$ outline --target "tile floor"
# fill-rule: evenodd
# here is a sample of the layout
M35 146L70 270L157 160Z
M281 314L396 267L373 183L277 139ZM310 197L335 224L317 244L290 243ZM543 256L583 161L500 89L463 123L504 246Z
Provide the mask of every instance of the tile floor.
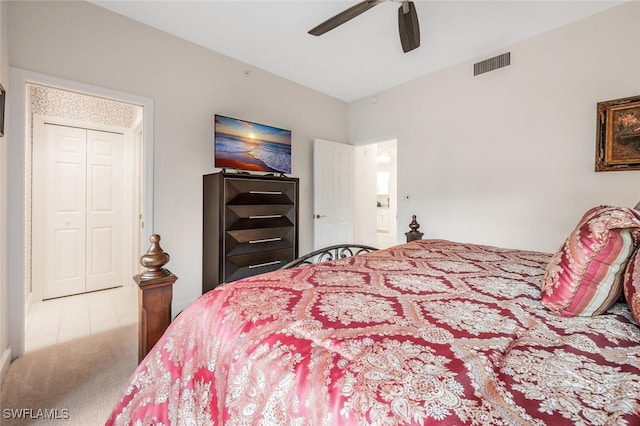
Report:
M44 301L35 303L26 319L25 352L31 351L88 335L137 322L138 314L137 287L132 286L123 287Z

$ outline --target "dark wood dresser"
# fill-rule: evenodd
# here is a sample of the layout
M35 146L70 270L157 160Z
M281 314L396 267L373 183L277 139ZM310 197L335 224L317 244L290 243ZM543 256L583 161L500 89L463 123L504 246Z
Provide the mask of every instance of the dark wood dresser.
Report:
M202 292L207 292L220 284L278 269L298 257L298 220L299 178L219 172L203 176L203 272Z

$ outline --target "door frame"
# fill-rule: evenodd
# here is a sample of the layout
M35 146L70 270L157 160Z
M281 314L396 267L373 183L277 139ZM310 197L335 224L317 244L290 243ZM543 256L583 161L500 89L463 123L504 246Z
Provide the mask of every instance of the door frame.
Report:
M10 67L10 89L8 103L9 130L12 143L7 146L8 164L7 206L8 288L9 330L9 342L12 360L23 354L25 339L25 312L27 292L26 271L28 267L26 263L26 208L25 203L27 195L26 178L26 157L28 140L27 93L27 84L44 85L143 106L143 117L142 194L141 198L143 211L144 235L147 240L153 232L153 100L149 98L55 77L18 68Z
M123 168L122 177L123 182L136 182L131 177L140 167L140 159L136 157L136 149L132 136L132 129L116 126L83 121L66 118L54 117L34 113L32 122L33 126L33 151L35 152L44 137L45 125L52 125L121 134L123 135ZM123 277L136 275L139 271L133 270L130 260L135 257L134 249L140 244L136 241L141 238L134 235L136 227L134 221L126 218L135 218L140 210L139 203L133 194L133 185L123 185L122 234L122 247L118 250L121 254L120 261L122 265ZM40 271L34 263L34 253L38 247L43 248L42 235L38 228L40 224L36 219L41 218L41 214L32 201L31 208L32 219L31 246L31 256L27 255L27 260L31 265L31 296L26 305L44 300L44 278L37 275ZM35 156L32 155L32 184L32 196L35 200L39 192L44 190L37 187L36 176L38 166L35 161ZM123 282L124 287L128 284Z

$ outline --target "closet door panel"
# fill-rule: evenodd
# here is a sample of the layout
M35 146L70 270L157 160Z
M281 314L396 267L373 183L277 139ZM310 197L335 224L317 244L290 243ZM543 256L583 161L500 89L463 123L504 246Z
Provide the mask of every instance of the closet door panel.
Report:
M87 135L87 156L88 160L87 193L87 291L93 291L123 285L122 259L119 258L122 245L123 216L122 196L119 188L122 188L123 146L123 136L120 134L88 130Z
M45 125L45 142L36 153L43 157L35 159L42 165L42 177L38 182L42 196L34 199L34 203L42 203L36 207L42 214L37 217L41 219L42 239L42 248L34 247L34 262L43 267L39 276L43 281L43 298L47 299L85 292L85 204L86 182L86 133L84 129L80 129L54 125Z

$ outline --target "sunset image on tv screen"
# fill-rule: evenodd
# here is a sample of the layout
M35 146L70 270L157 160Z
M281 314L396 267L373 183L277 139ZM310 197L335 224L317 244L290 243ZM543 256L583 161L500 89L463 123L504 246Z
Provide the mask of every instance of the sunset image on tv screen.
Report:
M215 115L214 140L215 168L226 168L250 171L257 171L281 173L291 173L291 131L274 127L219 115Z

